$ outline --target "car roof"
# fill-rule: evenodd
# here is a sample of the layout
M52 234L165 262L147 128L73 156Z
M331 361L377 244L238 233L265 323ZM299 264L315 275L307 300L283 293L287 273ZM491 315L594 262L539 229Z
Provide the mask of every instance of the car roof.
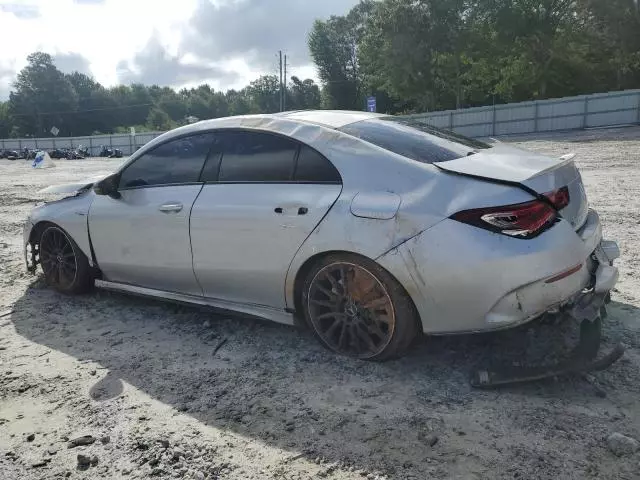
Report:
M216 127L223 123L228 127L237 122L239 126L246 120L253 119L260 119L279 118L302 123L318 125L333 129L337 129L349 124L368 119L382 117L387 115L374 113L357 111L325 110L300 110L268 114L260 114L226 117L204 120L191 125L192 127L197 125L201 127L204 126ZM183 128L187 130L189 126Z
M318 124L327 127L337 129L349 124L373 118L378 118L386 115L376 113L356 111L336 110L302 110L300 111L283 112L275 115L285 117L288 119L301 121L301 122Z

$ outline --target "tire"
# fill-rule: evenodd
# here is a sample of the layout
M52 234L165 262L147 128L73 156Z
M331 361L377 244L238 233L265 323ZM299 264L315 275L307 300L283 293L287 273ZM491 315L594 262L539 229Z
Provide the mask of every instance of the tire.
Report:
M383 361L399 357L405 354L420 331L418 315L411 299L404 289L392 275L372 260L357 254L329 254L318 260L310 269L304 279L301 302L305 320L321 343L334 352L356 358L373 361Z
M80 294L89 291L93 285L92 271L86 256L72 238L61 228L52 224L44 226L40 235L39 246L40 263L44 274L46 284L59 292L66 294Z

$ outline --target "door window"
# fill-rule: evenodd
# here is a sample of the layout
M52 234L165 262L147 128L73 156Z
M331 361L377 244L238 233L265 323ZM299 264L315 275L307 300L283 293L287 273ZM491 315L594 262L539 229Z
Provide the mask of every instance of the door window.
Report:
M290 182L292 178L296 153L299 145L292 141L280 136L257 132L227 132L221 134L223 141L223 154L221 162L218 181L223 182Z
M341 178L336 168L322 155L310 147L303 145L300 149L300 151L294 175L294 181L305 183L322 183L341 184Z
M156 186L172 184L181 184L198 182L199 176L210 149L213 139L213 134L206 133L176 139L160 145L137 159L122 172L119 187L125 189L146 186Z

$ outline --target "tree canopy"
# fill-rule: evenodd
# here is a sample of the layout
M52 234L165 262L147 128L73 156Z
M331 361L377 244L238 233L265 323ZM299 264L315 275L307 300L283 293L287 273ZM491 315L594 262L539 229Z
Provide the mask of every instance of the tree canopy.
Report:
M374 94L378 97L378 109L389 113L425 111L506 102L548 98L640 87L640 7L636 0L454 0L364 0L345 16L316 21L309 37L309 47L323 84L324 106L334 108L363 108L366 96Z
M39 51L28 56L28 65L18 74L8 101L0 103L0 138L29 136L48 137L52 127L59 128L59 136L79 136L100 133L128 132L133 125L137 131L166 130L187 123L193 118L206 119L232 115L266 112L271 113L279 110L279 79L272 75L263 75L241 90L216 91L208 85L201 85L195 88L176 90L155 85L149 86L139 84L123 85L106 88L89 76L78 72L65 74L58 70L51 56ZM292 76L287 93L287 109L321 108L320 87L311 79L301 80Z

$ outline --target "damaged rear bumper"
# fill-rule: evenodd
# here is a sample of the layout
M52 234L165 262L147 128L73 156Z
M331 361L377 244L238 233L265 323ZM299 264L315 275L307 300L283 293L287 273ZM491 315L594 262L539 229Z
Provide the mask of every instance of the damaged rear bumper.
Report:
M583 226L577 232L567 221L561 221L541 236L527 241L509 238L446 219L376 260L396 277L409 293L420 315L424 333L441 334L484 332L512 328L548 314L558 313L574 307L575 316L588 315L587 305L593 305L592 311L596 311L601 300L614 287L619 273L613 262L619 255L617 243L603 240L601 225L597 212L590 210Z

